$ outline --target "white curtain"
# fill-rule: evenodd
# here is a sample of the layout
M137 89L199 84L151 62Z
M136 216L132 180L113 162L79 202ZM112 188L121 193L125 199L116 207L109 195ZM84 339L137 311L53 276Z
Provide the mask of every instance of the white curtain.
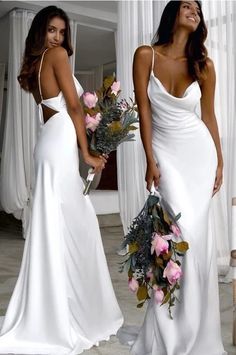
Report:
M18 9L10 12L10 36L9 51L8 74L7 99L6 120L4 134L2 155L1 168L1 177L0 192L1 204L4 210L8 213L12 213L17 218L22 220L24 232L26 230L29 219L30 208L30 203L34 181L33 153L39 129L39 124L37 107L33 99L32 95L21 90L17 80L25 45L25 40L32 21L35 14L30 11ZM77 26L75 21L71 21L72 39L72 45L75 49L76 40ZM72 68L74 68L74 55L71 59Z
M221 267L221 272L227 273L229 262L229 245L236 246L235 236L231 233L231 198L236 195L236 150L235 135L236 129L235 110L235 44L233 40L235 32L235 13L236 1L203 1L203 10L209 29L209 39L207 44L209 48L209 53L215 62L217 79L216 108L222 142L225 165L225 181L220 193L215 197L212 210L211 227L217 238L218 262ZM125 1L119 3L118 12L117 57L117 75L121 82L122 93L124 97L133 96L132 73L132 63L134 50L141 44L150 44L151 39L158 26L162 12L167 1ZM145 167L144 158L139 135L137 133L136 142L123 144L118 151L118 175L120 212L125 234L132 220L136 216L143 204L146 196L146 192L144 180Z
M134 50L141 44L150 44L153 34L153 6L151 0L141 1L120 1L118 7L118 27L116 40L117 50L117 78L121 83L121 95L125 98L134 98L133 92L132 75L132 65ZM118 187L119 193L120 214L125 233L127 232L127 228L131 223L133 219L138 213L142 207L147 195L147 191L144 183L146 166L144 153L140 137L139 131L136 131L136 138L135 142L131 142L123 143L119 148L117 154Z
M24 49L24 42L34 15L33 13L25 10L13 10L10 14L10 33L9 52L8 71L7 102L6 117L4 135L1 168L1 203L4 210L9 213L13 213L16 218L22 219L24 228L26 227L29 210L28 206L32 188L33 176L33 150L37 133L37 125L35 105L31 96L20 89L17 79Z
M207 43L207 47L209 51L209 55L213 60L215 65L217 78L216 93L216 98L215 102L217 119L219 127L222 145L224 160L224 183L220 191L213 199L212 218L212 228L217 240L218 259L219 271L223 276L227 273L229 262L229 248L236 247L236 237L232 232L232 198L236 196L236 140L235 136L236 128L236 122L235 118L236 110L235 97L236 75L235 33L236 29L236 5L235 1L208 1L203 3L203 11L207 21L207 25L209 33Z
M0 63L0 128L1 126L1 117L2 113L3 97L4 87L5 71L5 63Z

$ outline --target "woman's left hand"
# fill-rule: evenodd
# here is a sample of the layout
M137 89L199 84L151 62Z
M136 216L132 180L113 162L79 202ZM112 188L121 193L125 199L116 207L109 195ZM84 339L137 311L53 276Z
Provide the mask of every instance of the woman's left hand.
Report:
M215 182L214 185L213 192L212 196L213 196L219 191L223 181L223 168L222 166L218 166L216 172Z

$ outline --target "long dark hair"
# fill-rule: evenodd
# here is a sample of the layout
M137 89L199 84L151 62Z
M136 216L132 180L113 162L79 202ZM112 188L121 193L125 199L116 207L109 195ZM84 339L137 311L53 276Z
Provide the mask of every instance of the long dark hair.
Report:
M185 50L185 54L188 60L188 67L189 73L193 79L198 80L204 79L206 75L206 68L207 50L204 44L207 36L207 30L202 11L200 1L195 1L199 6L200 11L199 14L200 18L200 22L196 30L190 34ZM163 12L158 29L152 41L152 45L166 45L173 42L173 38L175 22L180 10L181 1L171 0L167 4Z
M73 50L71 44L71 33L70 28L69 19L66 13L61 9L55 6L48 6L39 11L36 15L33 20L27 37L25 43L25 50L23 58L23 62L18 79L20 84L23 89L30 92L34 90L37 84L36 71L36 66L38 61L42 54L45 49L45 41L49 23L53 17L58 17L65 21L65 36L62 45L67 51L69 57L73 54Z

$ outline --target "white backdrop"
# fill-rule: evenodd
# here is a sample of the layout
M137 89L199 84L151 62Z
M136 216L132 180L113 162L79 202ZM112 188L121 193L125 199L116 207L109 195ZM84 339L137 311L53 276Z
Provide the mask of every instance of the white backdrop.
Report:
M1 202L2 206L6 212L12 213L18 218L22 218L24 226L27 222L27 217L29 212L28 203L31 192L33 179L33 148L37 133L36 109L32 97L28 94L22 91L17 81L22 56L24 49L24 42L30 25L34 15L30 12L24 10L22 11L13 10L10 14L10 36L9 51L8 74L7 99L7 104L5 125L1 166Z
M235 40L236 26L236 1L203 1L203 10L207 20L207 24L209 32L207 43L207 47L209 51L209 56L213 58L216 70L217 79L215 104L216 108L216 113L219 126L221 139L224 158L224 183L219 193L214 199L212 211L212 221L213 231L217 237L218 261L219 266L224 269L224 265L228 265L229 257L229 248L236 248L236 236L232 231L232 199L236 194L236 141L235 137L236 127L236 121L235 117L236 111L235 95L236 75L236 58L235 54L236 46Z
M5 73L5 63L0 63L0 127L1 125L1 116L2 112L3 98L4 85Z
M142 43L150 43L153 35L153 5L151 0L142 1L131 1L119 2L118 13L117 48L117 77L121 82L121 93L124 98L134 98L133 92L132 75L132 62L135 49ZM147 192L144 182L146 165L143 147L142 146L139 131L136 131L136 138L135 142L131 142L123 143L119 148L117 154L118 185L120 206L120 213L125 233L132 220L138 213L142 207L147 196Z

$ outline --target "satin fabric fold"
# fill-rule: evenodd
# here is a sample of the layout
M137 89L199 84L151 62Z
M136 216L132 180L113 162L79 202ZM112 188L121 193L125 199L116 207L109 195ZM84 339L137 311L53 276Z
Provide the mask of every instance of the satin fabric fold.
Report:
M177 295L180 301L176 303L172 310L173 320L169 318L167 307L158 305L151 299L148 305L144 322L137 335L130 329L119 332L119 337L127 343L132 344L131 355L221 355L226 354L223 348L221 337L215 240L208 232L209 210L211 201L217 165L217 157L215 145L211 135L206 126L196 113L201 97L201 91L197 80L188 86L182 97L178 98L168 93L152 69L148 87L148 94L151 106L153 127L152 134L152 144L154 156L159 166L161 175L159 187L160 193L175 215L182 213L178 223L184 239L188 242L190 248L187 252L182 265L183 275L180 285L181 289Z

